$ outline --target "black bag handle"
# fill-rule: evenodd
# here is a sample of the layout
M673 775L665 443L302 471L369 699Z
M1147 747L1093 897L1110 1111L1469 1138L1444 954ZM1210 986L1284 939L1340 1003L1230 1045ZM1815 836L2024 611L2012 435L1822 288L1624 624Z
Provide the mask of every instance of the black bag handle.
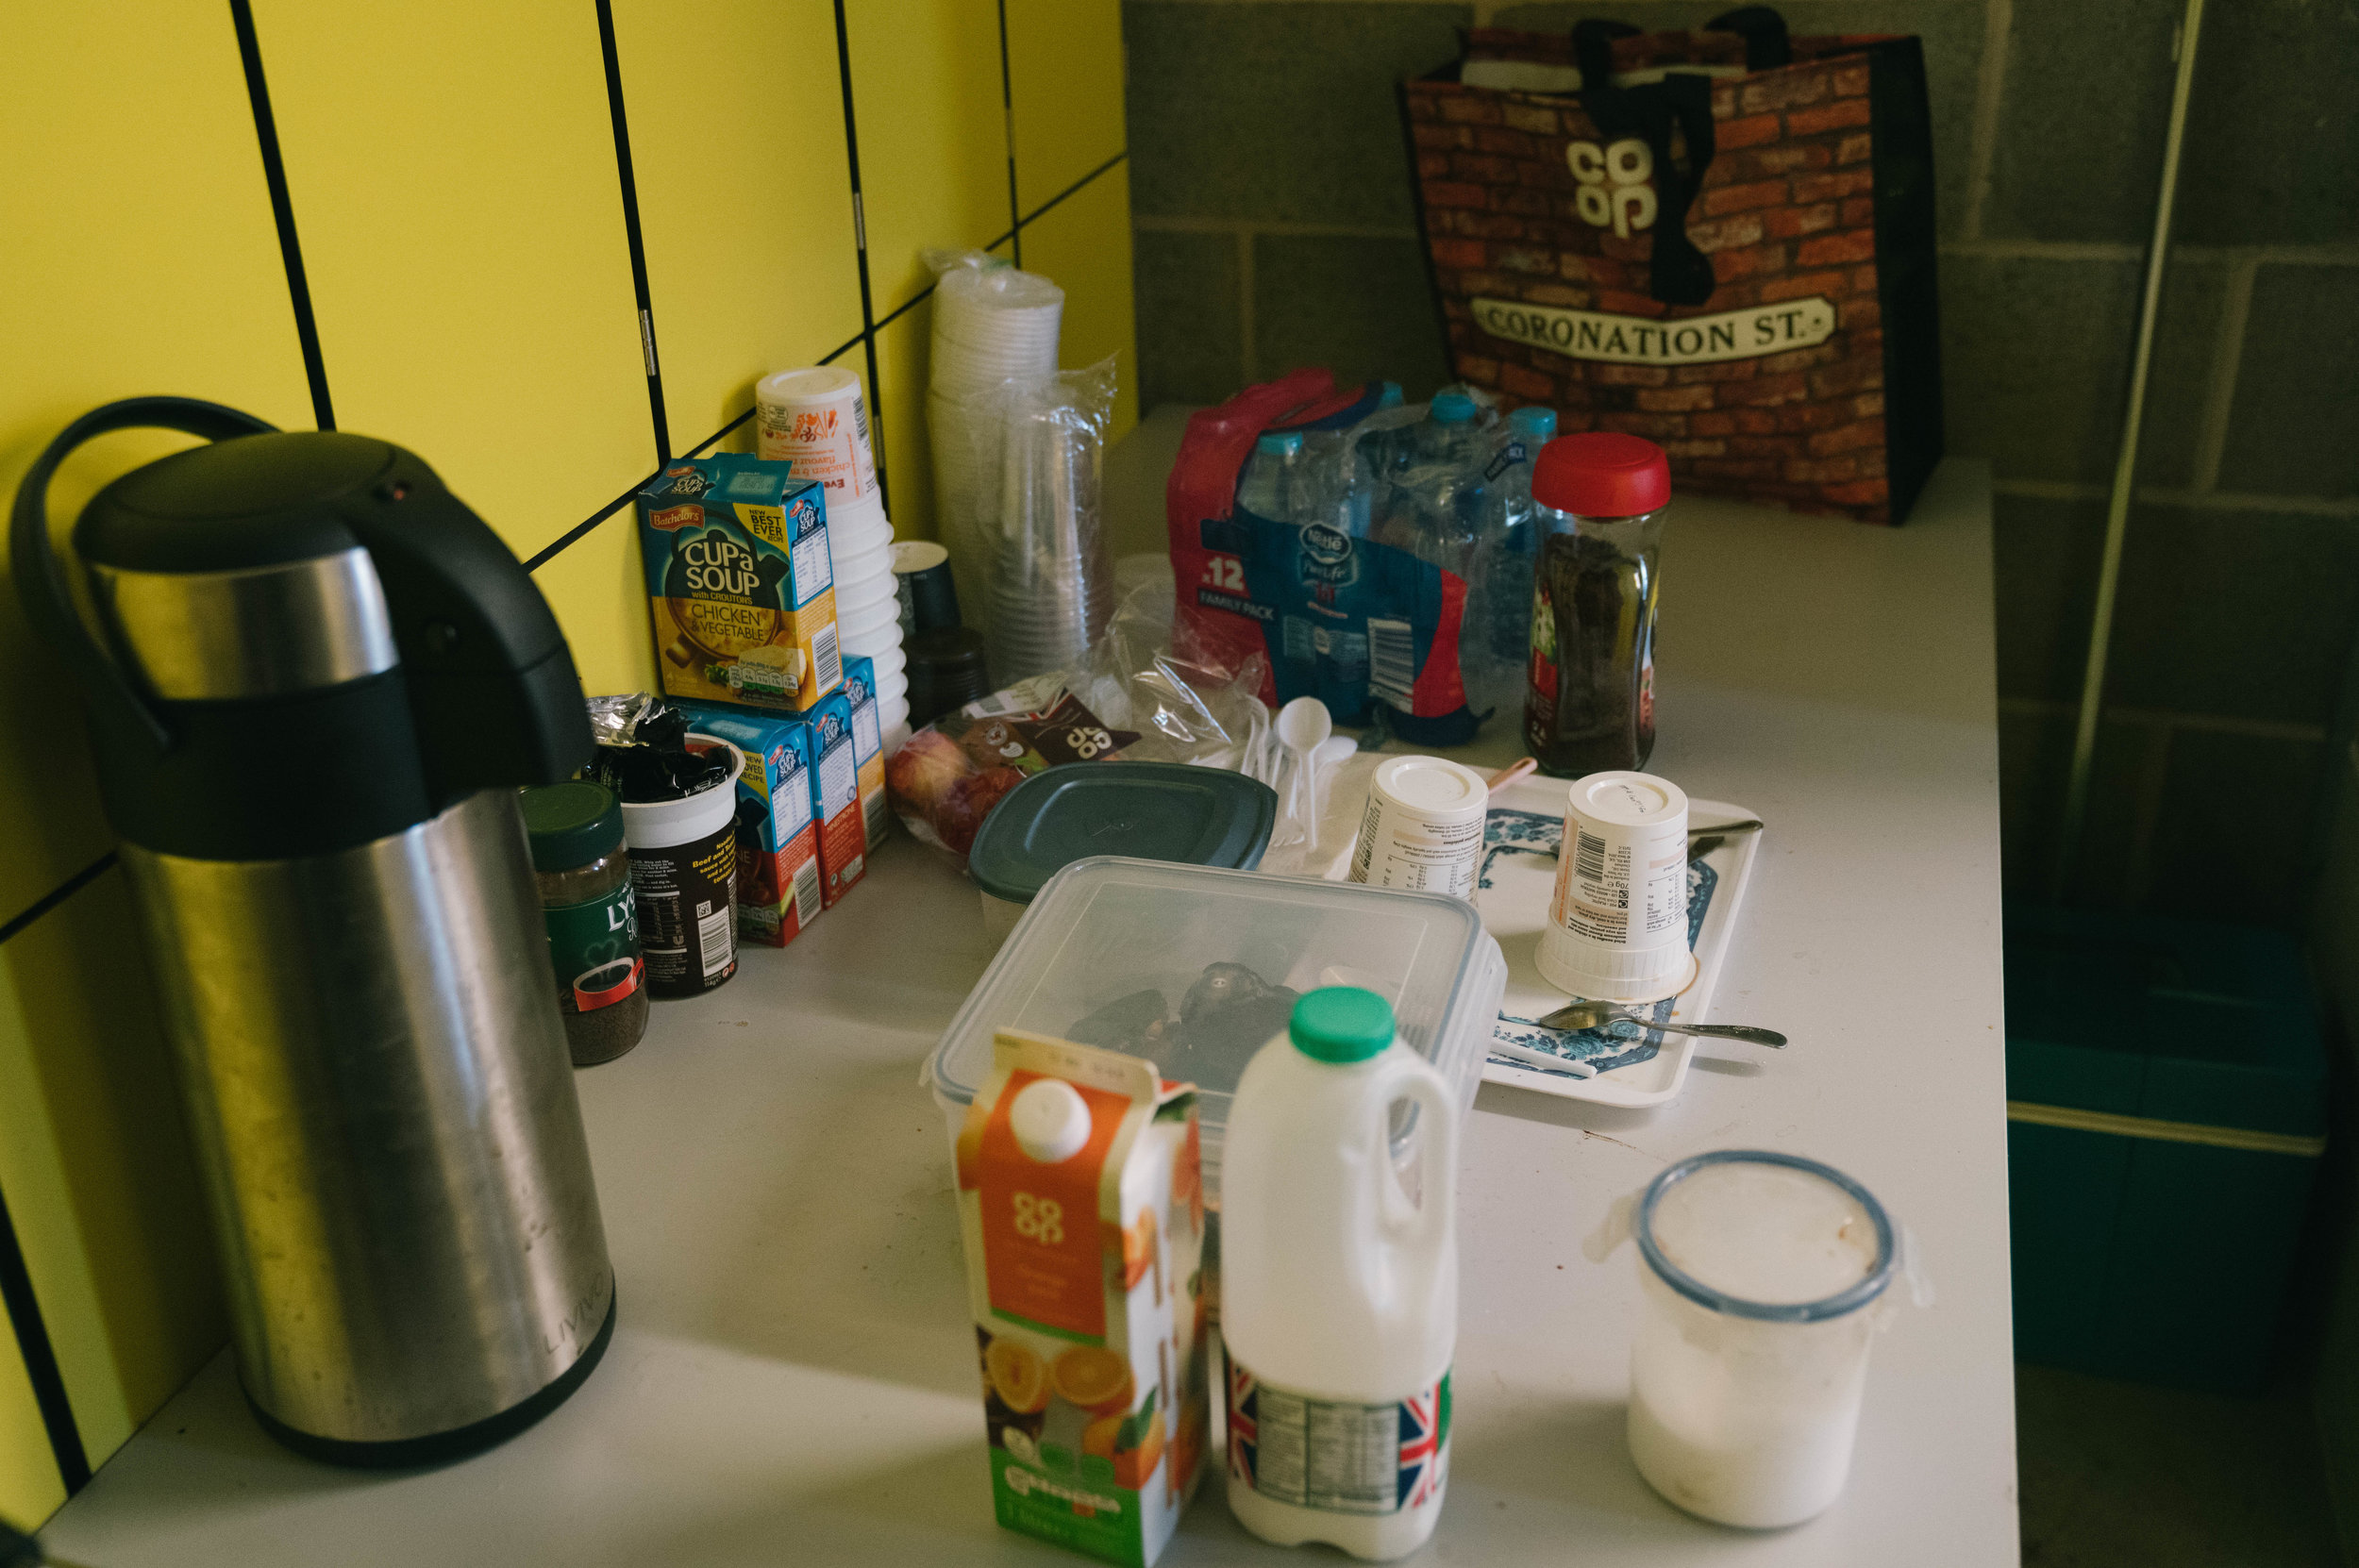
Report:
M1781 13L1769 6L1752 5L1733 9L1711 20L1704 30L1736 32L1746 42L1746 67L1748 72L1761 72L1792 64L1793 56L1787 25Z
M90 697L93 723L151 757L159 757L171 746L170 733L128 683L113 659L101 650L76 610L67 575L51 542L45 495L59 467L73 451L99 435L124 429L148 427L174 430L216 441L275 431L278 427L226 406L184 397L156 396L120 400L88 412L69 425L34 459L16 492L10 523L10 547L20 600L32 629L77 673Z
M1715 152L1710 78L1699 74L1673 72L1658 83L1625 88L1613 83L1612 42L1639 34L1639 29L1621 23L1589 19L1573 29L1573 53L1582 78L1581 106L1608 140L1639 139L1652 154L1658 209L1653 228L1648 287L1649 296L1665 305L1698 305L1707 302L1717 284L1709 259L1688 240L1684 221ZM1671 158L1671 132L1675 124L1684 136L1688 168L1679 169Z

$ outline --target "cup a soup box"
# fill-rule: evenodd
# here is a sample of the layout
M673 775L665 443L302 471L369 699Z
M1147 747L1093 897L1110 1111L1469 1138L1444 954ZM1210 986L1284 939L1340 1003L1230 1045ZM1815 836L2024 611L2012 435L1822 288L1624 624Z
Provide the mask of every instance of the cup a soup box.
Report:
M822 485L792 477L790 464L739 454L672 461L637 494L643 554L663 692L668 696L805 712L840 685L842 675Z
M739 780L738 881L740 941L748 943L785 946L815 919L824 908L818 829L814 815L810 730L790 719L752 715L698 703L678 704L694 731L731 742L745 755L745 764Z
M873 660L863 655L845 659L844 692L851 709L861 808L867 849L873 854L882 843L892 819L887 801L879 713Z
M1193 1086L1163 1083L1148 1060L1008 1029L995 1037L993 1074L973 1101L956 1145L958 1199L982 1378L995 1514L1000 1525L1113 1562L1143 1568L1157 1560L1196 1486L1208 1434L1207 1318L1201 1267L1205 1224L1196 1095Z
M807 731L813 809L818 829L818 850L824 906L830 909L864 876L866 838L861 812L860 781L852 709L845 692L840 690L822 698L809 712L795 716L792 721Z

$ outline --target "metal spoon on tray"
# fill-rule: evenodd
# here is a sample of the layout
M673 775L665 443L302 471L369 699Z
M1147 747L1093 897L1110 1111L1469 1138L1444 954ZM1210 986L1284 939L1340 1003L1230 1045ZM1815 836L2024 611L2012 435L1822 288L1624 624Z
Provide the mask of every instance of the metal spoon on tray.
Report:
M1684 1025L1654 1021L1611 1002L1579 1001L1541 1017L1537 1022L1542 1026L1568 1031L1601 1028L1626 1019L1645 1029L1704 1038L1729 1039L1773 1048L1782 1048L1789 1043L1786 1036L1766 1028L1748 1026L1699 1024Z

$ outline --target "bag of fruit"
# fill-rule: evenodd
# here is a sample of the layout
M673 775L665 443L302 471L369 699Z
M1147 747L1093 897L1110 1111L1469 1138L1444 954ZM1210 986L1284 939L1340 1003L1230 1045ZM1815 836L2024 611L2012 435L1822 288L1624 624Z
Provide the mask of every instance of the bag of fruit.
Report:
M1170 653L1171 589L1165 584L1138 589L1118 609L1107 631L1077 668L1036 676L961 708L915 733L891 757L886 769L890 803L913 836L963 860L985 817L1017 783L1051 766L1118 759L1192 763L1238 770L1269 725L1268 710L1255 694L1265 676L1259 658L1234 671L1182 661Z

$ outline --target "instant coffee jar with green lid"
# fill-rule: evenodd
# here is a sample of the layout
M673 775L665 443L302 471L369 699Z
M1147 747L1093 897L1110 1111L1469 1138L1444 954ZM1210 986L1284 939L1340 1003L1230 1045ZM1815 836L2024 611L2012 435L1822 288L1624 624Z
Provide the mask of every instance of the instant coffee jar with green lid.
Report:
M574 1066L588 1066L613 1059L638 1043L645 1030L649 1007L621 807L614 794L599 784L575 780L519 792L547 931L552 969Z

